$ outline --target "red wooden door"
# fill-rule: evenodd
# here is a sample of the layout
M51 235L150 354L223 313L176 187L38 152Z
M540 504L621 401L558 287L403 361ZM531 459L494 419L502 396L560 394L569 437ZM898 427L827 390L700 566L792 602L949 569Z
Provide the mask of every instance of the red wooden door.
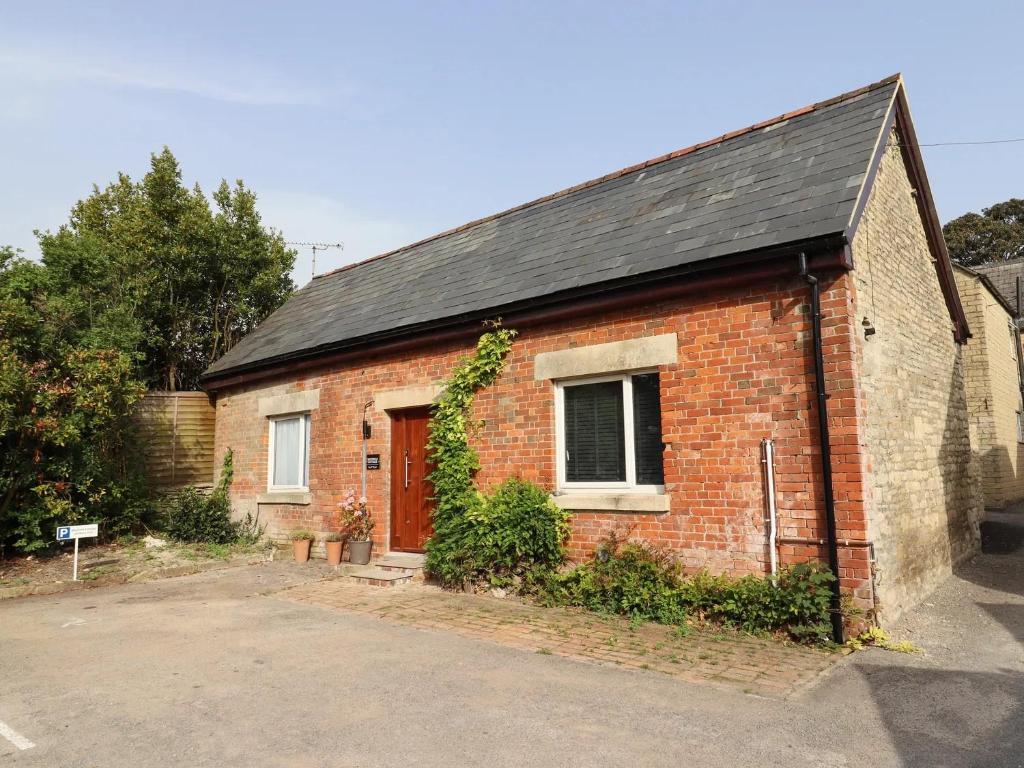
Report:
M428 434L429 408L418 408L392 412L391 481L391 516L390 549L402 551L422 552L432 532L432 502L433 488L427 477L432 468L427 461L426 445Z

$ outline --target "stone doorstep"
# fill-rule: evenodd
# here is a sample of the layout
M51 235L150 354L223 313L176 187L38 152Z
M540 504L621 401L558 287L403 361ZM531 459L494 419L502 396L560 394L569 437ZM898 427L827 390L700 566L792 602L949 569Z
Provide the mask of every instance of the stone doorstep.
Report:
M413 581L424 581L424 555L412 553L389 553L371 563L371 566L383 571L409 576Z
M397 586L410 583L413 578L412 574L403 570L390 570L373 566L365 566L360 568L354 568L348 571L347 575L355 581L376 586Z
M384 567L403 568L413 570L422 570L425 563L425 555L415 553L394 552L383 555L374 562L379 567Z

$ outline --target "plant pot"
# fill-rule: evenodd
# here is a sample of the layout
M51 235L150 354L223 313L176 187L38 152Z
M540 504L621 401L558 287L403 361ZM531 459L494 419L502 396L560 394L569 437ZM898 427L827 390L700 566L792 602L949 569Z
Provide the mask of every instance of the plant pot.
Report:
M326 553L328 565L333 566L339 565L341 561L344 542L340 541L327 541L325 543Z
M349 562L353 564L365 565L369 563L372 546L372 541L350 541L348 542L349 550Z
M309 560L312 541L310 540L299 540L293 542L293 550L295 562L304 563Z

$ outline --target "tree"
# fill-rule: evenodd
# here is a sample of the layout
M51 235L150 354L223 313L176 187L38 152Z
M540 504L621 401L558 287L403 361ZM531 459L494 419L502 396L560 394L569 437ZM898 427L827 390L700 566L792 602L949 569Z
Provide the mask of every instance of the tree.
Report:
M41 548L52 540L55 522L101 521L106 535L127 531L141 515L143 494L138 474L132 471L128 448L131 432L130 411L144 388L134 376L135 362L121 350L95 346L105 335L79 325L77 313L89 310L86 304L70 304L50 298L47 269L18 257L10 248L0 248L0 545L11 544L25 552Z
M971 212L949 222L942 228L951 257L954 261L965 266L972 266L1024 257L1024 199L1014 198L984 209L981 214Z
M256 196L240 182L219 184L211 205L199 187L185 188L175 157L166 149L151 157L150 169L138 183L124 174L75 205L67 223L54 232L38 233L43 257L41 265L25 260L10 248L0 247L0 545L31 552L51 543L57 522L99 522L104 536L129 531L149 507L131 419L134 404L148 387L196 389L201 372L286 300L294 287L289 276L295 257L278 232L263 227L256 209Z
M200 373L285 301L294 288L289 275L296 253L286 247L281 233L263 227L256 206L256 197L239 179L233 187L223 181L213 196L213 209L198 184L190 190L183 185L180 167L169 148L152 156L150 169L138 183L125 174L102 190L95 186L92 194L74 206L68 223L55 232L39 234L44 265L51 274L51 289L72 312L85 317L93 335L120 342L118 347L138 363L142 380L150 387L173 390L198 388Z

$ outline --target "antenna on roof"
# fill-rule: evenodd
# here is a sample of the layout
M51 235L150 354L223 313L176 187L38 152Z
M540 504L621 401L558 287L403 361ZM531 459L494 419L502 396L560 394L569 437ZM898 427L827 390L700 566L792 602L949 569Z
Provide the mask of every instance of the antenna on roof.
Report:
M340 242L334 243L310 242L285 241L286 245L305 247L310 247L312 251L311 277L315 277L316 273L316 255L318 250L322 251L333 248L344 249L344 244Z

